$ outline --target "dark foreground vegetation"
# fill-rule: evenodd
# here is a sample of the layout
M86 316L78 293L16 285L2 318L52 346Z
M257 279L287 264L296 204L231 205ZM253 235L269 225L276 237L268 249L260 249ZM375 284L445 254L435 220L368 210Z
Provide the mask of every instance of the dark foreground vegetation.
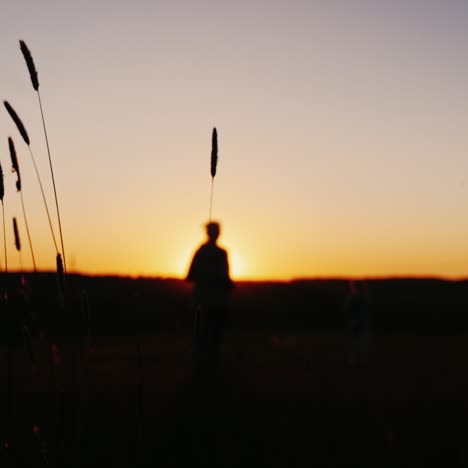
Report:
M208 381L195 381L192 376L192 316L189 287L181 281L68 275L64 308L58 304L55 274L26 275L31 290L21 286L20 274L0 278L9 298L1 303L0 406L0 467L181 466L195 463L206 466L357 466L380 467L437 465L455 467L468 465L468 282L408 279L369 281L371 328L368 365L357 367L350 365L351 338L345 325L342 308L349 284L343 280L300 281L288 283L238 283L232 301L220 374Z

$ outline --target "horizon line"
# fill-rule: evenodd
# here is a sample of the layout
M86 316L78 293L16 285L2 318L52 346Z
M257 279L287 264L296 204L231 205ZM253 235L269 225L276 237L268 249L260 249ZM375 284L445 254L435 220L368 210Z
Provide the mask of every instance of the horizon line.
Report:
M283 278L259 277L243 277L233 278L233 282L284 283L289 283L305 281L368 281L391 280L429 280L455 282L468 281L468 274L465 276L452 277L441 275L431 275L423 274L419 275L413 274L406 275L400 274L390 274L388 275L362 275L358 276L352 275L333 275L327 276L323 275L288 277ZM119 273L114 272L102 273L94 273L75 271L69 271L64 275L84 276L92 278L107 277L138 279L171 280L185 282L185 277L175 275ZM55 269L45 270L12 270L0 272L1 275L16 274L14 275L23 274L31 275L38 274L58 274Z

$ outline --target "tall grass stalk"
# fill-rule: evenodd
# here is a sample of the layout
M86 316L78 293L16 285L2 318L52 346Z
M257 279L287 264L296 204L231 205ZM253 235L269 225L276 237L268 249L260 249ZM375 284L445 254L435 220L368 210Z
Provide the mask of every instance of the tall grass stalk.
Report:
M17 189L20 193L22 207L24 220L30 248L32 259L34 272L37 272L37 270L34 252L26 214L22 187L21 178L18 161L14 144L13 139L10 137L8 138L10 154L12 165L12 172L17 173L17 180L16 185Z
M5 270L6 274L8 272L7 261L6 235L5 222L4 200L4 192L5 194L4 185L4 177L2 168L0 163L0 198L2 205L2 210L3 228L4 246L5 266Z
M29 152L34 166L41 192L45 207L49 225L51 232L55 249L58 254L59 251L56 239L54 232L52 223L47 203L44 191L35 159L30 146L28 146Z
M7 431L12 431L12 394L13 362L12 339L12 321L8 304L8 296L6 286L2 293L2 299L6 320L7 348L7 367L6 371L7 375L6 400L6 423ZM5 228L4 195L4 182L3 171L0 164L0 197L2 204L3 231L4 237L5 267L5 272L8 273L7 264L6 233ZM5 448L6 452L8 453L10 449L10 442L7 435L7 439L2 440L2 448Z
M63 260L65 274L66 272L66 258L65 253L61 220L56 187L51 157L47 131L45 121L42 103L39 88L39 82L37 73L32 56L26 44L23 40L19 40L20 47L26 62L34 89L37 93L41 116L45 138L52 180L57 213Z
M59 252L55 236L51 219L45 195L40 176L33 153L32 152L29 137L23 123L13 108L8 102L9 101L4 101L4 105L7 111L12 119L15 123L25 143L27 144L29 151L34 167L40 188L45 207L50 228L53 240L54 245L57 253Z
M28 238L28 242L30 247L31 254L33 265L33 270L36 274L37 270L37 267L33 248L32 244L31 237L27 220L27 218L25 210L23 192L20 192L21 201L25 226Z
M214 180L212 177L211 184L210 202L209 219L210 223L211 222L212 216L212 206L213 198L214 184Z
M5 273L8 273L7 251L6 242L6 234L5 217L5 213L3 199L2 202L2 211L3 227L4 247L5 268Z
M211 159L210 163L211 183L210 207L209 214L209 221L211 221L212 213L213 189L214 191L214 178L216 174L218 159L218 147L217 132L216 128L213 128L212 137L212 142Z
M63 258L64 268L66 274L66 259L64 246L63 235L61 220L59 207L56 187L55 180L51 158L49 145L48 138L44 117L42 104L39 91L37 91L39 102L42 120L45 137L47 149L48 153L49 163L53 185L54 195L57 213L57 217L58 221L60 238L61 242L61 246Z

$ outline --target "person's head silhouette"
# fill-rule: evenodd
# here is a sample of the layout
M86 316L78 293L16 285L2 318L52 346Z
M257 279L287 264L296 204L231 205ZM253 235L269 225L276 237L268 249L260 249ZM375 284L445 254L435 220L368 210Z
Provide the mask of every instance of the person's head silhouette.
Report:
M206 231L210 242L215 244L220 234L220 224L217 222L210 222L206 224Z

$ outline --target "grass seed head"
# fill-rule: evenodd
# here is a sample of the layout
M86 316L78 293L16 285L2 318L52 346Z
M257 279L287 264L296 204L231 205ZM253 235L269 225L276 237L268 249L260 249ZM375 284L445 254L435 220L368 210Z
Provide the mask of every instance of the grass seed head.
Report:
M20 48L26 62L29 72L31 79L32 84L34 89L38 92L39 85L38 76L32 56L26 44L23 40L19 40Z
M16 173L17 174L17 178L16 185L18 191L21 191L21 179L18 161L16 152L13 140L10 136L8 139L10 154L12 166L12 172Z
M30 145L30 140L26 130L21 120L15 111L12 107L8 102L9 101L4 101L4 105L9 114L15 123L23 139L28 146Z
M14 216L13 221L13 225L15 241L15 246L18 251L22 250L21 249L21 245L18 228L16 219Z
M3 171L1 165L0 163L0 199L3 204L4 192L4 180Z
M211 174L212 178L214 178L216 174L217 165L218 159L218 149L217 132L216 128L213 128L212 139L211 163Z

